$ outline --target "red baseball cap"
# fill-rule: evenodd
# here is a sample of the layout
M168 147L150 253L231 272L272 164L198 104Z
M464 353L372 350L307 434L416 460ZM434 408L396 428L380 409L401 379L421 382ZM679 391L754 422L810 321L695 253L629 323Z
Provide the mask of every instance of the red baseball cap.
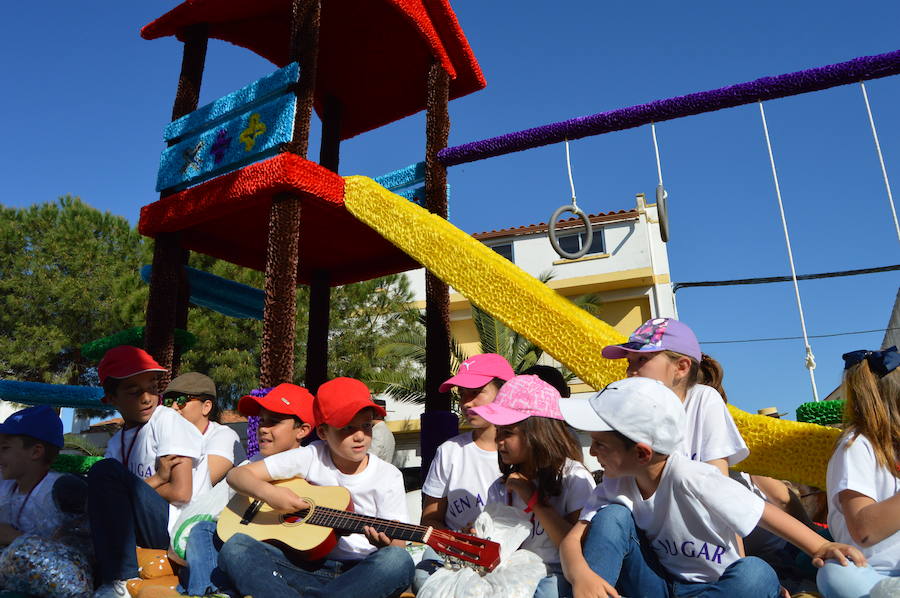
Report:
M315 426L316 420L313 408L314 397L307 389L290 383L283 383L273 388L263 397L248 395L241 397L238 404L238 413L247 416L258 416L261 407L276 413L298 416L302 422Z
M319 387L314 405L315 409L316 421L320 424L325 423L338 428L346 426L356 415L362 409L371 408L382 417L386 416L385 409L373 402L370 391L364 383L356 379L344 377L339 377L326 382Z
M144 350L133 346L123 345L109 349L103 356L98 367L98 373L101 385L109 378L121 379L130 377L141 373L153 371L164 372L168 370L160 365Z
M465 388L479 388L491 382L495 377L507 381L514 377L515 373L509 363L503 356L493 353L486 353L472 356L461 363L458 369L457 374L446 381L439 388L439 392L448 392L452 387L457 386Z

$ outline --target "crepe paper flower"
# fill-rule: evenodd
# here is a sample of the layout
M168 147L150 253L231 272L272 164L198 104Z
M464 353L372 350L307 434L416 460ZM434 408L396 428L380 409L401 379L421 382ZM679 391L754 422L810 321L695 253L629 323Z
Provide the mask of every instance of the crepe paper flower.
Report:
M797 416L797 420L810 423L815 423L821 425L829 425L840 424L843 420L843 413L845 406L845 400L827 400L818 402L808 402L801 405L796 410Z

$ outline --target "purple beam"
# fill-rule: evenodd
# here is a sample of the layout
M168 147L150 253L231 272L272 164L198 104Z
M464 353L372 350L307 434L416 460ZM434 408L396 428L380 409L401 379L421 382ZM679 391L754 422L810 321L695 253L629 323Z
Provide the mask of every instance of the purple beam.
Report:
M900 50L888 53L858 58L849 61L772 77L764 77L753 81L576 118L443 149L438 154L439 161L447 166L456 165L574 139L637 127L653 122L659 122L751 103L821 90L847 84L894 75L900 73Z

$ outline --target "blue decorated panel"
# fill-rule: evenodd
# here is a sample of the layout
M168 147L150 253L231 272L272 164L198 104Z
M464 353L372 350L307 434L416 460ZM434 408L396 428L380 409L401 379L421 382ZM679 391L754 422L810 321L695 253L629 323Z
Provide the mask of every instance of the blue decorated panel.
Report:
M198 133L232 117L236 111L244 112L256 106L267 102L276 96L282 94L299 80L299 64L294 62L246 86L212 102L168 124L164 131L164 140L169 141L179 141L183 138Z
M422 161L374 178L373 180L390 191L407 199L420 206L425 208L425 162ZM447 193L449 202L450 185L447 185Z
M162 154L156 189L160 191L173 192L201 182L248 164L268 157L278 152L280 144L291 141L292 137L297 99L294 93L288 93L261 105L257 105L201 131L166 149Z

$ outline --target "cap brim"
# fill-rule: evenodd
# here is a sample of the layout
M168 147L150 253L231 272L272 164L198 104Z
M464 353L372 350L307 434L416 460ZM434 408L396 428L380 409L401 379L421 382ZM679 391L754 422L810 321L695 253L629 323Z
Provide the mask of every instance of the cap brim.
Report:
M246 395L241 397L238 403L237 409L240 414L246 416L258 416L261 406L259 402L259 398L251 395Z
M601 352L602 357L609 359L622 359L633 353L653 353L660 352L664 350L657 347L648 346L644 348L632 348L622 345L611 345L603 348Z
M485 420L494 425L509 425L520 422L528 418L530 415L502 406L491 403L468 409L468 411L481 417Z
M568 398L559 400L559 407L565 421L571 426L576 429L590 432L613 431L612 427L599 417L589 401L591 399L579 399Z
M117 373L116 375L108 374L105 377L103 381L110 378L115 379L125 379L137 375L148 372L165 372L169 371L165 368L159 367L147 367L149 368L139 369L134 371L130 371L126 373Z
M452 377L439 386L439 392L447 392L455 386L466 388L479 388L486 385L494 379L494 376L466 373L462 373Z

